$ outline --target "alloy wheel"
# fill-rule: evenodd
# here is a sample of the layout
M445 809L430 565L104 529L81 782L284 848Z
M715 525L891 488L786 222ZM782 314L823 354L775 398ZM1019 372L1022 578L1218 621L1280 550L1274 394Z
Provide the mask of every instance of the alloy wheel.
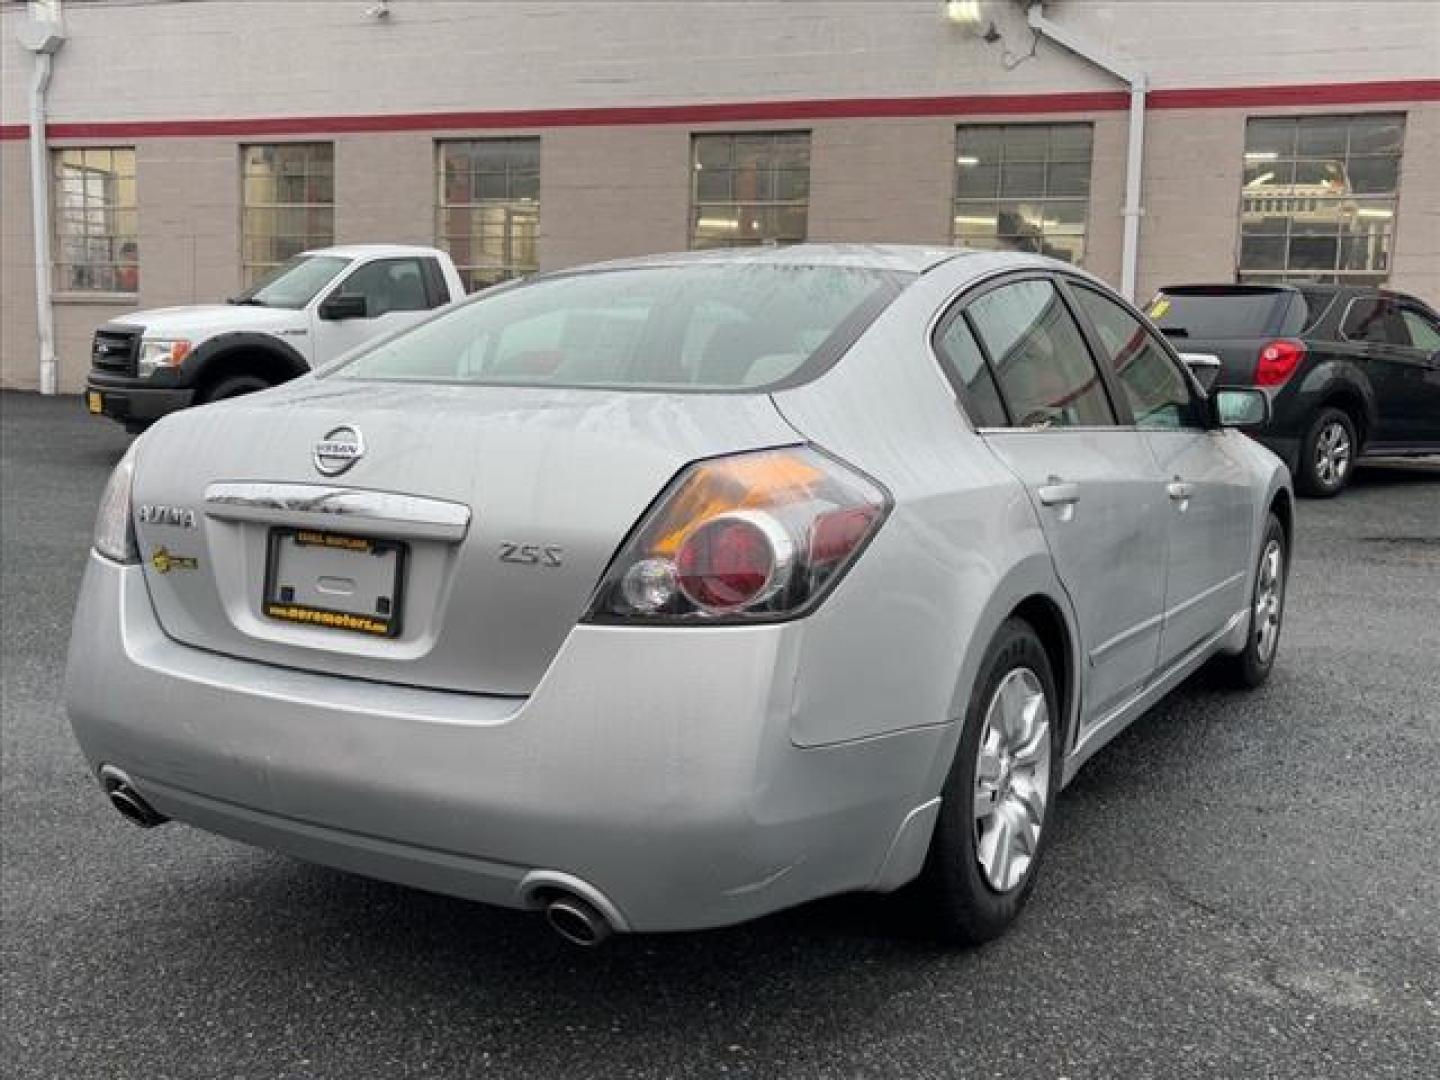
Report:
M1344 425L1338 421L1332 420L1323 427L1317 436L1315 452L1315 470L1317 478L1327 487L1335 487L1342 482L1350 468L1352 456L1352 440Z
M1008 673L994 692L986 712L978 748L974 788L975 855L987 884L997 892L1005 893L1021 885L1036 854L1050 790L1051 742L1048 702L1041 681L1033 670L1019 666Z
M1253 625L1258 656L1262 663L1268 664L1274 655L1278 642L1283 605L1284 581L1282 548L1278 540L1272 539L1267 545L1261 559L1255 597Z

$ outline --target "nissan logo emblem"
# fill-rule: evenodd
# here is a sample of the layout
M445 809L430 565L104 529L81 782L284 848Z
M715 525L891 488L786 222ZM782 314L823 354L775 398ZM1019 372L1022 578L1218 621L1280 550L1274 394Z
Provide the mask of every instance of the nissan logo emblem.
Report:
M343 473L364 456L365 447L362 435L358 429L348 426L341 426L330 431L314 446L312 459L316 469L323 475L334 476Z

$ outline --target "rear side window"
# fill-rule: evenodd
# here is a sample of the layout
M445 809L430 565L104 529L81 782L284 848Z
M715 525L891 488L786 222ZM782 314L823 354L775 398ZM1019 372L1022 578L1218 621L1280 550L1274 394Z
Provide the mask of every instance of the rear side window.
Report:
M1413 347L1432 352L1440 350L1440 325L1419 311L1411 308L1402 308L1402 317L1409 335L1409 342Z
M1187 426L1199 426L1195 404L1188 385L1171 358L1143 325L1120 305L1090 288L1078 285L1072 287L1077 302L1101 341L1118 382L1130 405L1137 428L1171 430Z
M1256 287L1217 287L1176 288L1162 290L1151 302L1146 313L1167 337L1217 340L1255 338L1277 333L1294 294L1291 290Z
M913 276L868 268L779 265L748 262L715 262L558 274L483 293L420 327L360 355L333 373L346 378L508 385L673 390L758 390L797 378L808 363L817 372L847 348Z
M1410 345L1410 335L1401 316L1401 309L1395 301L1384 297L1361 297L1350 302L1341 325L1341 334L1347 340L1354 342L1406 346Z
M936 339L936 350L949 375L960 391L966 411L975 427L1004 427L1007 423L1007 418L994 381L983 354L963 315L957 313Z
M973 301L966 310L989 356L1002 394L1017 427L1107 426L1117 422L1100 375L1080 331L1054 284L1044 280L1027 280L999 287Z

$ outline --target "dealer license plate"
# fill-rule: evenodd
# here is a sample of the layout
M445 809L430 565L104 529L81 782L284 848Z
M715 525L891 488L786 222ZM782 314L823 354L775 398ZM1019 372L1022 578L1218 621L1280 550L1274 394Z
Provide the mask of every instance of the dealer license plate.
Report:
M293 528L275 528L270 531L263 608L268 617L287 622L383 637L394 637L400 633L406 546L396 541Z

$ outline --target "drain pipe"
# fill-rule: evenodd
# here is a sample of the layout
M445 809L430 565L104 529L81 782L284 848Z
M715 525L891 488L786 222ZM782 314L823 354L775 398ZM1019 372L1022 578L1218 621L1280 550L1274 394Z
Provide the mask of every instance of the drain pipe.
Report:
M39 344L39 389L43 395L55 395L58 383L51 283L51 239L46 130L46 97L52 74L54 55L64 43L65 37L61 26L59 0L50 0L44 3L32 3L29 16L17 35L22 46L36 55L31 86L29 129L34 256L36 280L36 313Z
M1122 255L1121 292L1130 302L1135 300L1139 247L1140 220L1142 216L1142 182L1144 126L1148 80L1146 74L1112 58L1082 37L1046 18L1043 11L1043 0L1035 0L1027 10L1027 23L1034 32L1044 35L1071 52L1099 67L1128 84L1130 95L1125 204L1123 209L1124 227Z

